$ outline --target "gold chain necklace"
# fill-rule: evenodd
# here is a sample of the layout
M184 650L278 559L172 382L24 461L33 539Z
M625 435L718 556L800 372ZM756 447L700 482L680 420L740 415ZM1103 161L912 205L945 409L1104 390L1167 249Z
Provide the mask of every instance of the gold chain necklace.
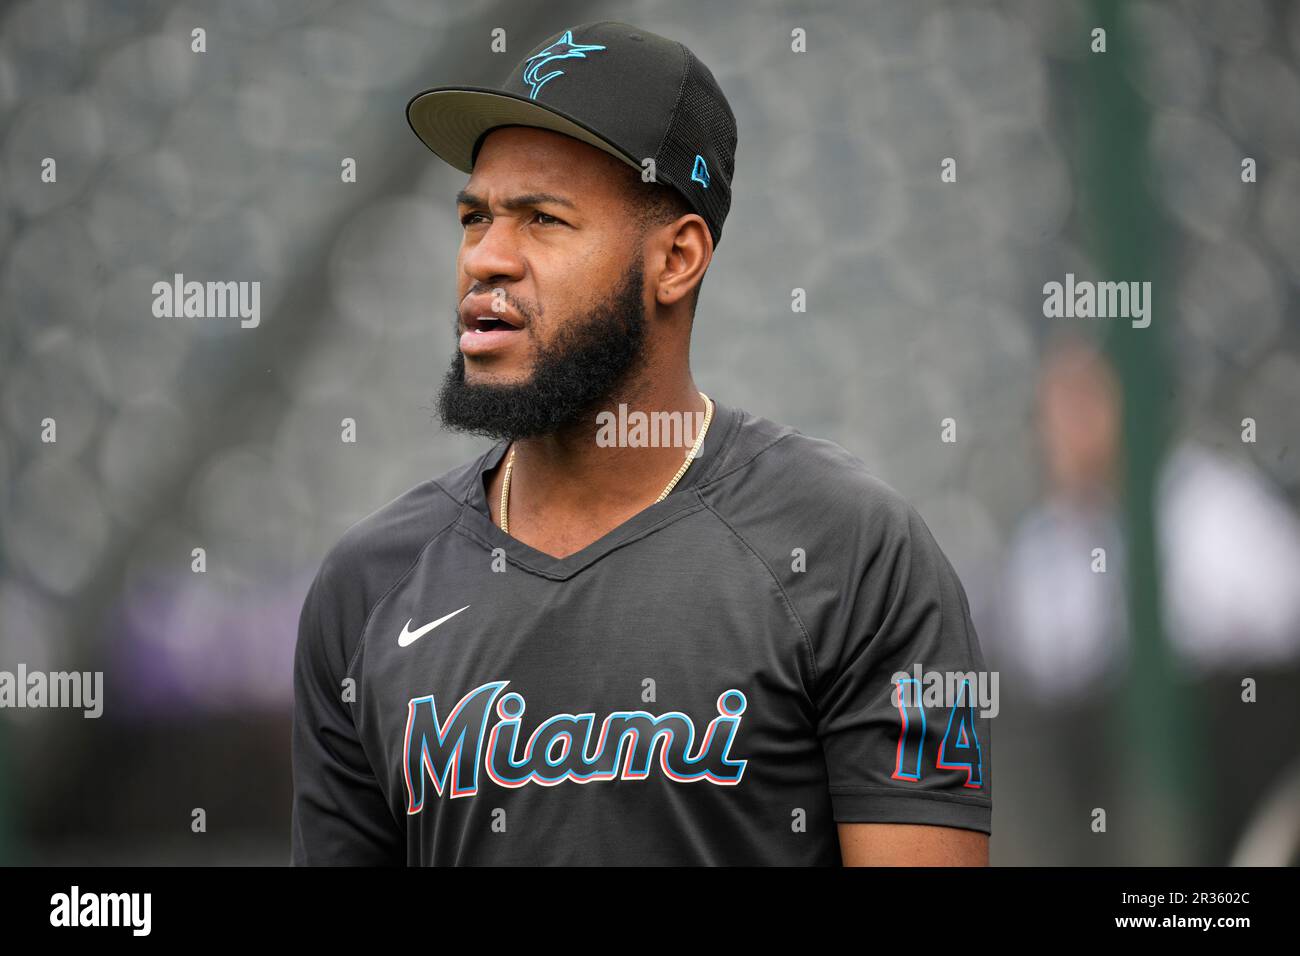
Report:
M683 476L699 452L710 424L714 410L714 404L704 392L698 392L706 403L706 411L700 431L685 461L654 503L663 501ZM500 525L502 531L508 533L508 497L516 449L512 446L505 468L499 507Z

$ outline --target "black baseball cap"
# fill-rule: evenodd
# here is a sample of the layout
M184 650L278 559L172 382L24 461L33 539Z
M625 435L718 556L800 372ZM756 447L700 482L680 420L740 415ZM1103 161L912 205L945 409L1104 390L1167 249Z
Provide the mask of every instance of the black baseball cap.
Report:
M603 21L568 27L539 44L520 62L500 88L441 86L417 94L407 103L407 122L429 149L456 169L471 173L483 137L494 128L510 125L538 127L565 134L601 149L641 172L644 159L654 159L655 180L675 188L709 226L716 248L730 205L737 131L733 112L709 69L683 44L622 22Z

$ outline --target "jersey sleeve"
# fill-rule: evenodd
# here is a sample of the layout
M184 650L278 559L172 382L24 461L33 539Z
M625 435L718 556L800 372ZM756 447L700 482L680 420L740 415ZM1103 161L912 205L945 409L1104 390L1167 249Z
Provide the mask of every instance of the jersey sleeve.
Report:
M991 735L989 714L996 714L996 699L986 708L988 688L997 688L987 673L965 593L954 571L914 507L882 484L868 493L870 507L846 553L852 554L840 623L820 654L816 701L818 730L826 761L833 816L837 822L927 824L991 832Z
M293 788L291 830L291 865L405 865L405 836L387 803L360 740L344 692L344 680L365 619L359 600L339 591L338 582L347 576L334 574L332 560L327 558L309 589L300 616L294 663L294 707L291 744Z

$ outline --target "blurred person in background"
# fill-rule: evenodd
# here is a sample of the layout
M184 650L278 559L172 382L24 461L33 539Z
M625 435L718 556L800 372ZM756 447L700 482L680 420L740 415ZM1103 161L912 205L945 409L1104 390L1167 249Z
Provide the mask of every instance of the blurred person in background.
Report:
M1004 749L1017 768L1006 772L1036 781L1023 795L1024 847L1051 847L1039 862L1121 863L1114 842L1097 839L1084 822L1093 807L1126 807L1128 794L1116 748L1126 744L1126 735L1107 733L1130 659L1124 533L1118 508L1122 394L1108 358L1083 339L1068 339L1050 347L1041 368L1036 417L1046 489L1043 501L1021 520L1011 540L1003 581L1002 626L991 632L989 657L1023 693L1007 695L1003 725L1018 742ZM1300 699L1300 524L1291 508L1257 471L1242 460L1187 438L1175 443L1161 468L1156 506L1163 616L1178 670L1176 677L1208 733L1192 747L1205 768L1203 789L1192 798L1203 803L1218 828L1204 841L1213 863L1223 863L1260 795L1297 753ZM1259 703L1242 702L1242 681L1251 677L1259 688ZM1242 759L1246 740L1252 755L1247 766Z

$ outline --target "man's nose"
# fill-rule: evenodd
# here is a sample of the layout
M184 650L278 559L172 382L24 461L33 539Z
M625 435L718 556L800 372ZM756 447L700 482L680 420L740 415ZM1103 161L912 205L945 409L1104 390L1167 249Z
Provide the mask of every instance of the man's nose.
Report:
M463 267L467 275L481 282L489 282L499 277L518 277L522 267L521 260L515 240L513 221L509 219L497 219L490 223L487 228L479 233L475 242L464 251Z

